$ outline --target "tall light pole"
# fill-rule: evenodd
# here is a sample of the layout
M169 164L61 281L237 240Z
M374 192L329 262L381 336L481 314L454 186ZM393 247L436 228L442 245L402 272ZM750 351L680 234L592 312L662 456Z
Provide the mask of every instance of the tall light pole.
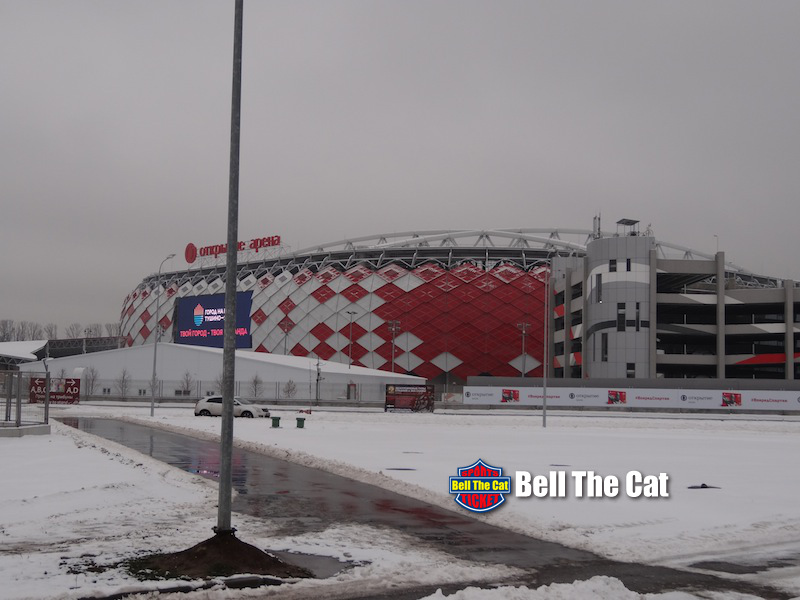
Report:
M281 322L279 325L284 333L284 355L288 355L287 350L287 346L288 334L291 329L288 322Z
M395 371L395 339L396 335L400 330L400 320L391 320L387 322L389 330L391 334L391 372L394 373Z
M156 308L155 317L153 365L151 384L151 394L150 417L154 416L155 397L156 393L157 379L157 348L160 335L159 315L160 303L160 287L161 273L164 263L175 256L175 254L170 254L160 264L157 277L155 290L156 294Z
M526 322L517 323L517 328L521 330L522 344L522 353L521 376L524 378L527 372L526 365L526 338L530 324Z
M232 481L233 414L235 378L237 261L238 233L240 132L241 114L243 0L235 0L231 117L231 124L227 234L225 306L223 349L223 380L222 391L223 401L221 421L219 485L217 526L213 529L216 534L234 534L235 530L231 524Z
M352 346L353 342L352 338L353 332L353 317L358 313L355 311L344 311L350 316L349 329L349 344L348 355L349 357L348 366L349 369L352 365Z
M549 335L550 329L549 325L550 319L550 303L552 263L549 259L546 277L544 311L544 351L543 356L544 360L543 371L543 411L542 415L543 419L542 424L543 428L546 428L547 399L547 379L549 367Z

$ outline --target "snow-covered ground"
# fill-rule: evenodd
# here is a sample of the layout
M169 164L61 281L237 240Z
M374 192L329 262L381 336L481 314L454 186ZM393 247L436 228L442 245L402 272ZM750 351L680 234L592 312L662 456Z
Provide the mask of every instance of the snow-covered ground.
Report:
M282 418L282 428L271 428L271 419L235 420L235 438L242 446L379 485L463 513L448 492L449 476L480 458L513 478L517 470L546 475L551 471L565 471L568 482L566 498L519 498L509 493L503 506L478 518L507 528L618 559L684 568L699 560L725 560L741 564L760 564L783 558L789 565L750 575L727 576L771 584L800 595L800 511L797 500L800 489L795 462L800 454L800 419L788 417L706 416L687 417L597 413L550 413L544 430L538 413L459 412L424 414L314 410L309 416L287 408L272 412ZM136 554L183 549L209 536L216 519L216 487L213 482L182 472L113 443L55 423L52 435L0 439L4 483L0 489L0 578L3 598L76 598L165 585L134 581L119 568L93 573L86 565L114 563ZM260 547L324 555L362 564L332 578L252 591L199 591L179 596L186 599L210 598L346 596L356 590L370 594L412 585L513 579L513 569L468 563L423 546L413 538L345 524L310 536L277 537L270 522L234 514L234 524L243 539ZM81 406L53 408L53 416L114 416L205 436L219 435L220 419L195 417L185 408L159 408L151 419L148 407ZM587 582L530 589L466 590L446 597L460 600L489 599L640 598L615 579L598 577ZM570 476L578 470L616 476L623 486L628 472L669 476L668 498L628 498L623 489L615 498L578 498ZM673 600L693 597L674 593L647 597ZM306 417L304 429L295 428L295 416ZM703 483L718 488L688 489Z

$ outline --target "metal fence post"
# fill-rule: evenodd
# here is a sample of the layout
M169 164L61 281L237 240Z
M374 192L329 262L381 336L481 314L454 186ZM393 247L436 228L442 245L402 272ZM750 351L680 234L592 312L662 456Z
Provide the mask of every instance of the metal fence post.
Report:
M44 423L47 424L49 423L49 414L50 392L50 374L47 370L45 377L45 389L46 387L45 396L44 419Z
M22 418L21 420L22 412L22 389L21 372L18 377L17 388L16 411L17 411L16 418L16 426L19 427L21 426Z
M6 382L6 402L5 421L10 422L11 418L11 404L13 385L14 377L14 373L9 372L5 374Z

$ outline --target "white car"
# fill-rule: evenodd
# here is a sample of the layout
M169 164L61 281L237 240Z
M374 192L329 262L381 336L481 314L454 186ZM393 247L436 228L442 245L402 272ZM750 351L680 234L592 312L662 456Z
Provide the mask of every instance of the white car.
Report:
M270 417L270 410L265 406L254 403L239 397L234 397L234 417L241 417L249 418L258 417ZM197 416L222 416L222 395L212 395L204 398L198 401L195 406L194 413Z

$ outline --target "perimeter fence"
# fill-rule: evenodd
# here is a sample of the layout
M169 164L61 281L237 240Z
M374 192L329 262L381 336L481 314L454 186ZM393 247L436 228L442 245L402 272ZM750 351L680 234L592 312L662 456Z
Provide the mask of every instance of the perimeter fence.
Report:
M1 371L0 376L0 398L3 404L1 427L18 427L32 425L48 424L49 420L50 390L50 378L48 373L36 373L13 371ZM37 395L37 384L42 393L41 401Z

